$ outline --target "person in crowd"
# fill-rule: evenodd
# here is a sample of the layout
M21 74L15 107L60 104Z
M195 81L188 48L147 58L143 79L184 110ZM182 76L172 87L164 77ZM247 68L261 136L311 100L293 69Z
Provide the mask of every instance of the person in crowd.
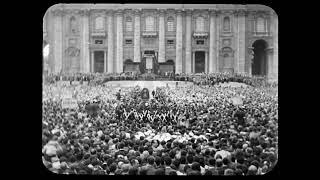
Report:
M72 86L64 86L57 83L49 83L44 85L43 90L42 152L44 165L54 173L73 174L141 175L259 175L267 173L274 167L277 161L278 153L278 98L277 91L268 89L263 86L253 85L242 87L219 86L223 81L254 82L253 78L238 75L220 74L210 74L203 77L207 83L213 82L214 86L172 88L168 87L158 87L152 94L156 98L145 101L138 95L143 90L139 87L125 88L121 89L122 98L117 100L117 89L105 87L99 84ZM74 93L78 103L78 109L63 109L61 105L64 94L70 91ZM83 74L65 75L53 76L58 82L57 77L84 77L84 80L93 80L101 76L97 74ZM93 103L93 99L99 99L98 105L99 109L95 116L91 116L85 105ZM235 96L245 97L242 105L234 105L229 99ZM181 122L188 122L189 125L177 124ZM192 80L193 75L182 75L189 76ZM236 115L237 110L242 111Z

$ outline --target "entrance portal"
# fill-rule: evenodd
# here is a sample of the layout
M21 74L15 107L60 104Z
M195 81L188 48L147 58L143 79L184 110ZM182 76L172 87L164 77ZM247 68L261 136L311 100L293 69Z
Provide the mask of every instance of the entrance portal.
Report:
M104 51L94 51L94 70L93 72L103 73L104 71Z
M195 73L200 73L205 72L205 52L203 51L198 51L196 52L195 53Z
M252 75L262 76L266 76L267 74L267 56L266 54L267 42L263 40L258 40L254 42L252 46L254 49L253 48L254 54L254 56L252 64Z

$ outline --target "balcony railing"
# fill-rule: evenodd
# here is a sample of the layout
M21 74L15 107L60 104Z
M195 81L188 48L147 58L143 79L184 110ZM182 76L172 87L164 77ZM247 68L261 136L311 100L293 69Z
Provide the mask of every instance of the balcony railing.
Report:
M91 36L100 37L102 37L106 36L106 32L104 31L93 31L91 34Z
M208 32L194 32L193 35L194 38L207 38L208 36Z
M271 32L253 32L253 36L271 36L272 35Z
M155 31L143 31L142 34L143 37L157 37L158 35L159 34Z

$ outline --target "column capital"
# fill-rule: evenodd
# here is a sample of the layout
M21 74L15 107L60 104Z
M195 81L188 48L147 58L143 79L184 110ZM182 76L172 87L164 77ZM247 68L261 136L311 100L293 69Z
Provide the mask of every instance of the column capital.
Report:
M123 9L119 9L115 11L115 15L118 16L122 16L123 14Z
M160 16L163 16L165 14L166 10L167 9L161 8L156 9L158 10Z
M185 11L187 16L191 16L193 12L193 9L186 9Z
M112 16L114 12L114 10L109 10L105 12L107 13L106 14L110 16Z
M247 14L247 10L243 9L239 9L235 11L234 10L234 14L237 16L246 16Z
M209 9L209 15L212 16L216 16L218 14L218 10L216 9Z
M176 14L178 15L182 15L183 11L182 9L175 9Z
M273 47L269 47L265 49L266 54L267 53L271 53L269 54L273 53L274 48Z
M135 9L133 10L134 14L134 15L138 16L141 15L142 11L142 9L140 7L139 9Z
M53 9L55 10L51 10L52 14L55 16L64 16L65 15L65 11L61 9Z
M90 10L88 9L83 9L85 10L80 10L79 12L80 16L89 16L90 12Z

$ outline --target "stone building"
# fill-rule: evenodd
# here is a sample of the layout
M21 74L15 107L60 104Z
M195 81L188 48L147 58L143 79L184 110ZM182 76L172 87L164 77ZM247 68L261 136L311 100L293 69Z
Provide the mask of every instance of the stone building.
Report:
M177 73L205 73L223 72L246 73L252 75L260 75L267 76L269 80L276 80L278 76L278 19L276 14L271 8L261 5L201 4L58 4L49 8L44 16L43 29L44 45L50 44L49 53L46 64L49 73L70 72L113 72L117 73L131 71L156 73L170 71Z

